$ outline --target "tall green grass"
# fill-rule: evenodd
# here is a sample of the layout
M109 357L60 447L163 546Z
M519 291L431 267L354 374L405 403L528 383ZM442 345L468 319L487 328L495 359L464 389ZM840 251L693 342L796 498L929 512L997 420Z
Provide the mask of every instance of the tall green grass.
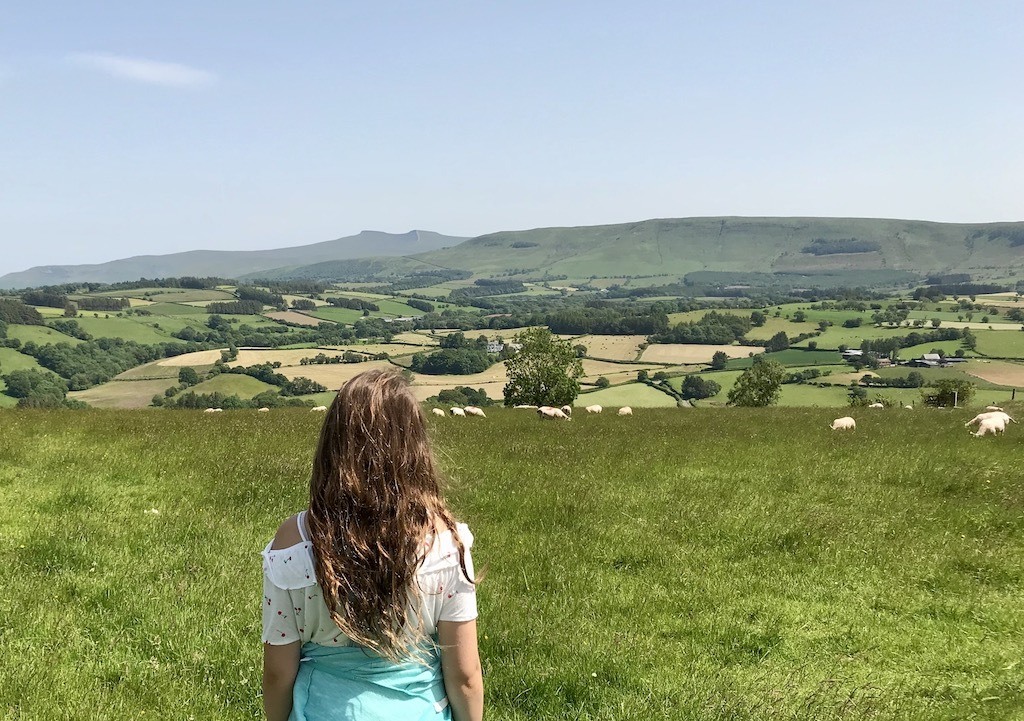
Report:
M581 415L568 423L546 423L523 411L493 409L486 419L431 419L455 509L476 533L475 560L487 573L480 586L480 636L490 719L1018 719L1024 706L1024 618L1021 613L1024 542L1024 488L1018 472L1024 433L1014 425L1005 437L973 439L962 426L967 413L925 410L897 417L856 412L859 428L846 434L827 430L835 411L806 409L636 410L632 418ZM10 719L251 719L259 716L259 551L282 519L303 506L319 415L285 410L269 413L4 412L0 417L0 717Z

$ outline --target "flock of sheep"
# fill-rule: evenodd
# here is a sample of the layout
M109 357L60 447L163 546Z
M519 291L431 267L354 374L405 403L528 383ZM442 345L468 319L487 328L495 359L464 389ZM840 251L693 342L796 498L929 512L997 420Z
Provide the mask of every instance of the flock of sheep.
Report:
M527 409L536 410L539 418L543 420L571 420L573 407L567 405L557 408L549 406L517 405L515 409ZM485 418L486 416L483 410L474 406L454 407L449 408L451 416L458 417L474 416ZM599 405L585 406L585 411L589 414L600 414L604 409ZM618 409L617 416L632 416L633 412L631 407L625 406ZM435 416L446 417L445 410L433 407L432 412Z
M986 407L985 411L977 415L964 425L968 428L977 423L978 430L970 435L978 437L991 434L992 436L1005 432L1006 423L1017 423L1014 419L1003 411L1002 407L990 405ZM855 430L856 422L853 417L846 416L834 420L829 427L833 430ZM884 407L881 403L871 404L868 408L880 408ZM912 410L911 406L904 407Z

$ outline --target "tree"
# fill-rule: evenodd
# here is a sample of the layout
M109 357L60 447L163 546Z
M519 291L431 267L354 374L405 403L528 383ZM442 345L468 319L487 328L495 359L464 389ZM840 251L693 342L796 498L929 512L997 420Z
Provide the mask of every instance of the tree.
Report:
M776 352L788 349L789 347L789 342L787 334L784 331L780 331L769 340L765 348L767 352Z
M801 323L805 322L806 318L806 313L801 310L797 310L793 315L793 322Z
M704 379L697 375L687 375L681 385L680 394L685 400L705 399L713 396L719 393L721 389L721 385L712 380Z
M750 320L753 326L758 327L763 326L766 322L767 318L766 314L758 310L754 310L750 316Z
M599 388L606 388L610 386L610 381L606 377L602 376L597 378L595 382L595 386Z
M197 385L200 381L197 371L191 367L183 367L179 370L178 377L178 382L185 386L192 386Z
M936 407L961 406L969 403L974 393L974 385L965 379L944 379L936 382L931 390L922 390L923 401L927 405Z
M737 406L754 407L765 407L776 403L781 392L781 386L786 374L784 366L776 361L755 356L753 365L742 373L728 394L728 404Z
M586 356L588 350L586 346L581 344L573 346L573 348L575 353L578 358L582 358Z
M713 355L711 360L710 367L714 370L723 370L726 366L729 359L727 354L723 351L716 351Z
M508 382L504 387L504 402L507 407L522 404L559 406L573 403L580 390L578 378L583 375L582 363L569 342L560 340L544 327L528 329L516 337L516 342L522 346L516 354L505 361Z
M648 379L648 371L643 369L638 371L637 376L637 381L642 382L646 382Z

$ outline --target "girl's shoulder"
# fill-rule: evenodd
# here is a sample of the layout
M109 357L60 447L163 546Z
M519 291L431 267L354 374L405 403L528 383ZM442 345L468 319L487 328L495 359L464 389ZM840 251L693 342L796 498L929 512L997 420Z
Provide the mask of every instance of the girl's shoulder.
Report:
M299 513L282 522L274 538L267 544L262 553L264 575L273 585L283 589L298 589L316 584L312 546L300 524L304 521L304 513Z
M429 573L460 566L459 547L456 541L455 534L458 538L467 554L473 545L474 537L468 526L464 523L456 523L455 533L449 530L427 534L424 540L426 554L420 569L420 573Z

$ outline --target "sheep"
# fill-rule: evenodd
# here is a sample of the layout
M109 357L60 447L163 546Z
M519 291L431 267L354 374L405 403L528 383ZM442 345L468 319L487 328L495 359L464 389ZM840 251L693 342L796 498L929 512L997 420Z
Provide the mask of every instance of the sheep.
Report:
M548 407L543 407L536 410L540 419L554 420L556 419L571 420L569 416L562 412L561 409Z
M560 408L560 409L566 416L570 416L571 418L572 412L572 407L569 405L565 405Z
M214 408L213 407L212 412L218 412L216 413L223 412L223 409L218 407L219 408Z
M328 410L327 406L320 405L320 406L311 407L310 412L325 412Z
M1001 411L1005 410L1001 407L993 405L988 405L990 406L986 406L985 410L988 411Z
M215 412L216 409L212 408L207 408L202 412L207 413L211 413Z
M452 416L463 417L467 416L464 409L460 407L451 407L450 412Z
M258 412L264 413L270 411L270 408L268 407L262 407L258 409Z
M1001 418L991 417L982 420L979 424L978 432L971 434L976 437L980 437L989 434L996 435L1005 432L1005 424Z
M1005 424L1010 422L1017 423L1014 419L1004 412L1000 411L992 411L990 412L980 413L965 424L965 427L969 427L975 423L979 423L989 418L998 418Z
M443 409L437 408L432 408L432 413L437 416L443 417L447 416L446 415Z
M868 405L868 408L885 408L884 404L879 402L875 402Z
M632 408L628 406L619 408L617 415L620 416L632 416L633 414Z
M473 406L468 406L463 409L467 416L474 416L478 417L487 418L484 412L481 408Z
M856 426L855 420L851 417L848 416L835 419L829 427L833 430L855 430Z
M519 405L514 406L514 409L535 409L538 407L534 405L525 404L521 404Z
M586 406L585 411L589 414L600 414L604 408L600 405L589 405L591 406Z
M904 409L909 410L914 410L914 407L911 405L904 405Z

